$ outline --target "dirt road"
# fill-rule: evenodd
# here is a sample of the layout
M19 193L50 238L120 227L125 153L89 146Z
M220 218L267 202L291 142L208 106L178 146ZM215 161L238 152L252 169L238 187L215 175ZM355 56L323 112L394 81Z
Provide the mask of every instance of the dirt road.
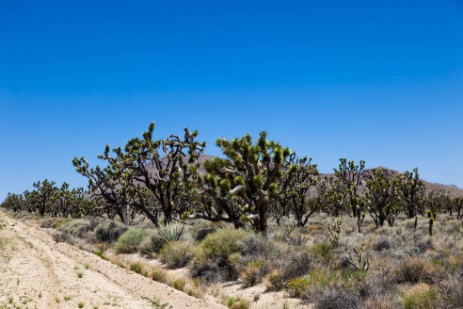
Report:
M94 255L64 243L57 243L46 233L36 228L30 227L7 216L0 210L0 308L94 308L224 308L223 306L196 299L174 289L112 264Z

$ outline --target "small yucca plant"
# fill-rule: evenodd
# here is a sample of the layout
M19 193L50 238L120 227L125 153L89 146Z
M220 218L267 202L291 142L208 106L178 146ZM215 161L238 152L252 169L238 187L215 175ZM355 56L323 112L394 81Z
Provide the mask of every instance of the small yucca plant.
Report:
M178 241L181 237L183 233L184 229L184 226L181 226L177 224L170 224L160 228L158 232L161 237L164 238L167 242L174 241Z

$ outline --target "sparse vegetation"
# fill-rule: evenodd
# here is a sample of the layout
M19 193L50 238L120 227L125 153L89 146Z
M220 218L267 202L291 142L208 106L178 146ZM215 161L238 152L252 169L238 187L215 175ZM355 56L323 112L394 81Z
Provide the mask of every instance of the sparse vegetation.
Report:
M204 143L197 141L198 132L186 130L184 137L172 136L164 140L153 140L154 128L152 124L142 138L131 139L126 146L112 149L108 146L100 157L108 166L91 168L84 158L73 160L77 170L89 179L89 191L70 189L66 183L59 187L52 181L46 180L34 183L34 190L8 196L0 206L27 220L35 217L42 228L51 229L55 241L78 245L84 244L89 251L120 266L199 298L203 297L206 285L236 280L245 288L263 283L269 292L284 290L292 296L314 304L315 308L447 308L462 306L463 266L462 260L463 214L462 197L448 192L433 191L420 179L418 171L398 173L382 168L367 170L363 161L356 162L342 159L332 175L321 175L310 158L298 156L277 142L268 140L265 131L254 144L250 135L230 140L218 139L217 144L226 158L203 159ZM230 308L250 308L251 302L241 297L230 296L221 301ZM187 267L192 277L172 275L171 269ZM148 265L140 260L147 257L158 259L163 266ZM116 258L133 253L141 253L131 260ZM8 239L0 238L0 250L8 246ZM85 272L76 267L76 276L81 279ZM152 300L153 305L162 308L168 305ZM167 157L161 158L162 146ZM90 264L86 263L82 266L88 271ZM0 230L6 225L0 221Z

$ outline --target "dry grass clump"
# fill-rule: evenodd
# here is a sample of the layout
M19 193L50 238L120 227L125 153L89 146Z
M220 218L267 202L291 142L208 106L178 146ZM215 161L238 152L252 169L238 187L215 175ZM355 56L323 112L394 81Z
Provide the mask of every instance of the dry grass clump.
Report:
M227 307L233 309L249 309L251 306L251 302L247 299L246 299L241 296L229 296L225 298L224 302Z
M246 231L233 229L222 229L210 234L196 246L193 260L191 262L189 267L193 277L202 279L207 283L211 283L226 280L236 280L238 277L238 273L236 267L236 263L240 257L240 248L239 241L248 235Z
M59 226L58 229L59 230L65 233L68 233L74 236L78 237L82 237L88 232L92 230L92 227L89 219L82 218L80 219L76 219L63 221Z
M181 241L174 241L169 243L161 249L159 256L160 260L164 263L170 268L180 268L186 266L193 257L193 246L187 242Z
M140 252L149 257L153 257L159 254L163 247L167 244L167 240L156 232L157 231L151 232L150 232L141 244L140 247Z
M463 307L463 266L459 267L461 268L456 269L454 273L448 275L446 279L439 283L439 291L442 296L442 300L444 307L451 308L458 308Z
M58 231L54 231L52 234L52 238L53 238L55 242L63 242L68 244L73 245L77 243L77 239L72 235L69 233Z
M309 248L309 252L314 260L321 262L328 262L332 259L333 255L333 250L332 246L328 243L324 242L320 242L320 243L315 244Z
M397 297L389 293L384 295L379 295L369 298L368 298L363 302L362 307L364 309L393 309L400 308L401 304Z
M185 292L187 295L200 299L204 298L205 290L200 281L198 280L193 280L189 278L183 277L179 277L167 282L167 284L178 290Z
M322 290L318 290L310 296L311 300L314 304L314 308L321 309L357 309L362 308L362 302L358 294L353 291L351 291L342 286L338 284L334 284Z
M115 253L132 253L137 252L140 245L143 241L147 235L147 230L142 228L130 228L120 236L114 246Z
M155 281L162 283L167 283L168 281L168 272L163 269L159 267L152 267L150 273L150 277Z
M404 294L403 301L403 305L404 309L432 309L437 307L438 301L438 293L436 289L424 283L420 283L412 288Z
M286 287L288 282L292 279L302 277L309 273L311 266L311 259L310 254L306 251L290 251L284 253L285 257L286 258L276 261L276 265L274 269L265 277L265 282L266 288L270 291L277 291L282 289Z
M268 262L264 260L254 260L245 265L243 270L240 274L240 278L242 282L245 287L253 286L261 282L264 277L270 270L270 266Z
M432 283L437 282L442 279L444 275L444 271L441 266L433 264L429 261L419 257L413 256L415 257L408 257L403 261L402 261L397 270L396 279L398 283L413 283L424 282L432 284Z

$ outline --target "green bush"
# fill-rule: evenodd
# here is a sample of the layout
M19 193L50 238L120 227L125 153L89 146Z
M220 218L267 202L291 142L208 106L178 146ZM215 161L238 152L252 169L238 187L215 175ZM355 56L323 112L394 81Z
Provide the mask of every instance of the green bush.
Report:
M226 280L236 280L238 277L238 273L236 268L236 264L239 259L239 254L241 250L239 241L248 235L246 231L233 229L221 229L208 235L205 239L195 246L194 258L190 264L190 270L194 278L199 277L208 283Z
M147 235L147 230L138 228L131 228L121 235L115 244L114 248L116 253L133 253L137 251L140 245Z
M205 257L215 259L227 260L229 256L233 253L240 252L240 240L247 236L247 232L243 230L231 229L222 229L210 234L200 243L200 247L204 253Z
M166 271L163 269L159 267L156 267L152 269L151 273L151 277L154 281L163 283L167 283L168 279L168 275Z
M168 243L165 247L161 249L159 257L162 262L166 264L170 268L178 268L186 266L193 257L193 247L189 244L185 242L179 241L174 241Z
M286 283L281 274L278 270L274 269L264 278L264 284L268 292L269 291L277 291L281 290L285 287Z
M256 260L248 263L240 274L240 278L243 283L245 287L253 286L261 282L263 277L271 270L267 262L263 260Z
M155 232L149 235L142 244L140 248L142 253L149 256L154 256L160 253L163 248L170 242L178 241L181 237L184 231L184 227L179 225L167 225L157 229Z
M403 302L404 309L431 309L437 307L438 298L438 294L435 288L427 286L426 284L420 284L412 289L404 295Z
M292 297L302 297L304 294L309 288L311 284L311 280L309 278L303 277L298 277L300 278L295 278L289 281L287 285L288 292L289 292Z
M309 251L313 257L315 259L324 261L329 260L332 256L332 248L330 244L324 242L313 245L309 249Z
M168 242L181 240L180 239L184 230L184 226L181 226L177 224L169 224L158 229L158 234Z
M154 232L147 236L140 246L140 249L142 253L146 255L151 257L156 255L159 254L163 247L167 244L167 240L156 232Z
M136 263L131 263L129 269L130 267L130 270L135 272L141 274L143 270L142 267L142 265L138 262L134 262Z
M249 309L251 304L249 300L245 299L240 296L230 296L226 298L225 302L228 308L235 309Z
M444 274L441 266L433 264L432 262L418 257L408 257L401 263L397 271L397 282L401 283L403 282L416 283L420 282L433 283L438 280L442 278Z

